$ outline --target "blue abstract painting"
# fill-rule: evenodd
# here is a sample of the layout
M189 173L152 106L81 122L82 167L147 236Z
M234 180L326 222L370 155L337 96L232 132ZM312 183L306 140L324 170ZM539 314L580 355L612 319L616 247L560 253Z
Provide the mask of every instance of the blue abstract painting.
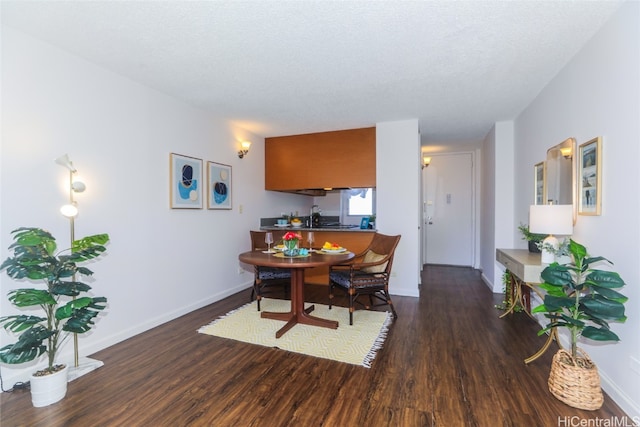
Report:
M171 153L170 158L170 204L171 208L201 209L203 207L202 194L202 160L195 158L178 154Z
M232 209L232 173L231 166L209 161L208 164L208 181L207 185L208 201L208 209Z

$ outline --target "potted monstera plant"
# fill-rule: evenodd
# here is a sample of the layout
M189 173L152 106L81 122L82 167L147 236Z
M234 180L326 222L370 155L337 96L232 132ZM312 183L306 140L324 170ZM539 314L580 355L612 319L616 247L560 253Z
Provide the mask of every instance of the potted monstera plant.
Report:
M590 257L585 247L570 239L569 248L572 261L563 265L554 263L546 267L540 275L544 282L540 285L546 292L543 304L533 309L531 313L543 313L551 321L539 332L542 334L554 328L566 328L570 333L571 351L560 349L554 356L548 383L550 390L554 396L568 405L578 408L592 410L600 408L603 402L600 380L597 368L586 353L577 347L579 337L600 341L619 341L619 337L609 328L609 321L622 322L626 321L624 304L628 298L615 290L623 287L625 283L618 273L592 268L594 264L601 262L612 263L603 257Z
M70 333L82 334L90 330L98 313L106 307L107 298L85 295L92 287L76 279L78 275L90 276L92 271L77 264L99 257L106 249L104 245L109 239L108 234L98 234L74 241L70 249L58 251L55 238L48 232L39 228L20 228L12 232L14 243L8 247L14 253L0 265L0 271L4 270L14 279L41 283L45 286L34 288L22 288L9 291L8 298L13 305L21 309L41 308L42 315L22 314L0 317L0 325L10 332L18 335L18 341L0 348L0 361L9 364L18 364L33 361L46 353L48 357L47 367L31 375L30 381L33 405L38 407L49 405L63 398L66 394L68 369L65 365L56 363L59 349Z

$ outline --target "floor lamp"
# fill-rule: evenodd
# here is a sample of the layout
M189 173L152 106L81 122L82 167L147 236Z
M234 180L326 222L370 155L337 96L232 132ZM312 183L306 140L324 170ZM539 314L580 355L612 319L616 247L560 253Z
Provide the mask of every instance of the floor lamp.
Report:
M77 202L75 201L74 194L86 191L86 186L82 180L76 176L77 170L69 158L68 153L55 159L55 163L69 169L69 175L68 187L69 197L69 203L64 205L60 208L60 212L69 219L70 227L70 242L72 247L75 240L75 218L78 213ZM83 363L82 367L80 366L78 340L78 336L75 332L73 335L74 351L74 369L69 371L69 378L72 380L103 365L103 363L92 359L88 359L88 363ZM74 273L71 280L75 281L76 277Z

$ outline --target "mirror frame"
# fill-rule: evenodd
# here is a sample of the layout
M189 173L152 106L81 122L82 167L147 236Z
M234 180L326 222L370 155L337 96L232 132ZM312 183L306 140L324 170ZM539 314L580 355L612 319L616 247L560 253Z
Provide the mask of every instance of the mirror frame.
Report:
M546 161L544 163L545 170L544 201L549 202L549 194L548 194L551 183L549 178L553 178L553 174L549 170L556 163L559 156L566 158L570 155L571 167L571 180L570 184L571 192L571 202L573 209L573 224L575 225L578 215L577 192L577 143L575 138L570 137L558 144L549 148L547 151Z

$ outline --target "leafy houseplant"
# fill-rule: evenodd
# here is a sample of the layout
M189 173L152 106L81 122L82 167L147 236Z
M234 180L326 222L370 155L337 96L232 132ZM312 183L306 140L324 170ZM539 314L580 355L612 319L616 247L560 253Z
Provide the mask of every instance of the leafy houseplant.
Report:
M540 247L539 249L538 244L542 242L546 237L546 235L533 233L530 232L528 224L521 223L518 228L522 235L524 240L528 241L528 246L529 252L537 253L540 252Z
M567 369L558 364L571 365L577 368L592 369L597 377L597 370L588 357L581 351L582 357L578 353L577 341L580 336L597 341L619 341L619 337L609 328L608 322L613 321L622 322L626 320L624 303L628 300L625 296L615 290L626 285L618 273L591 268L593 264L603 261L612 263L603 257L589 257L584 246L570 239L568 250L574 262L564 265L553 263L542 270L541 277L544 282L540 286L547 292L543 304L533 309L531 313L543 313L551 322L538 333L541 334L554 328L564 327L570 330L571 354L560 354L565 350L560 350L554 359L549 384L552 393L561 400L573 406L585 409L598 409L602 403L602 397L598 375L596 384L592 387L599 395L592 399L586 398L578 393L574 396L568 395L569 386L563 385L555 385L557 376L553 369Z
M512 272L507 269L503 274L502 279L503 287L503 291L505 298L500 305L495 305L495 308L502 310L507 310L512 306L513 302L512 276ZM523 308L520 302L517 302L513 307L513 312L522 312Z
M89 331L94 324L94 318L105 308L107 299L103 297L78 296L92 288L88 285L76 280L76 274L88 276L94 273L87 268L76 265L97 257L107 249L103 246L109 239L108 234L98 234L74 241L70 249L58 252L55 238L47 231L37 228L22 228L12 231L14 242L9 248L13 250L13 256L6 259L0 266L0 271L6 269L7 274L14 279L26 279L32 281L44 281L45 289L25 288L10 290L7 297L13 305L19 308L40 307L44 312L44 316L26 315L14 315L0 317L0 325L10 332L19 334L18 342L0 348L0 361L9 364L18 364L32 361L47 352L48 364L47 368L38 372L44 375L49 374L61 369L62 365L54 365L59 348L69 333L83 333Z

